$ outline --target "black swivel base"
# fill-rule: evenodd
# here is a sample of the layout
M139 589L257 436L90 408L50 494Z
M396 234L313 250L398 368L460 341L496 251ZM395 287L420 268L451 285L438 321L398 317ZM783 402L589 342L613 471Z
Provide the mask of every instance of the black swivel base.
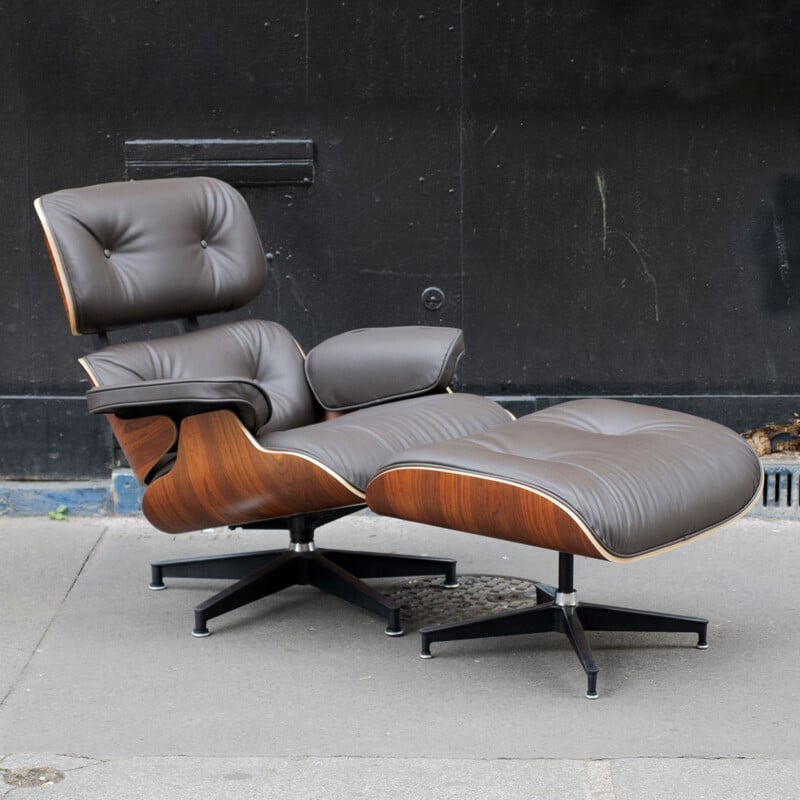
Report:
M537 605L531 608L511 611L487 617L424 627L420 631L422 640L421 657L431 658L430 646L433 642L550 632L562 633L567 636L587 676L587 698L598 698L597 677L599 669L585 635L586 631L680 632L698 634L697 648L706 650L708 619L670 615L654 612L577 602L573 581L573 555L559 553L559 589L537 583Z
M317 527L359 509L357 507L250 524L241 527L254 528L289 528L291 541L288 548L226 555L153 562L150 588L156 590L165 589L164 577L233 579L237 581L199 605L194 610L194 637L204 637L210 635L207 625L208 620L294 585L311 585L372 612L387 616L386 634L392 636L402 635L399 606L365 583L363 579L443 574L446 588L458 587L455 560L449 559L316 548L312 537Z

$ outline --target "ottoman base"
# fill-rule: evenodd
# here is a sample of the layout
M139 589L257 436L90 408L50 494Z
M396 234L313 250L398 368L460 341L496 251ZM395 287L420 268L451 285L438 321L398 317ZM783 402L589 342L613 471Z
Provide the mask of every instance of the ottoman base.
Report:
M693 633L698 635L697 649L707 649L707 619L578 602L573 582L574 557L570 554L559 553L559 585L557 589L537 584L537 600L548 598L532 607L479 618L423 627L420 631L422 643L420 655L424 658L431 658L430 645L434 642L551 632L563 633L567 636L587 676L586 698L598 698L597 685L598 666L585 635L585 631L623 631Z

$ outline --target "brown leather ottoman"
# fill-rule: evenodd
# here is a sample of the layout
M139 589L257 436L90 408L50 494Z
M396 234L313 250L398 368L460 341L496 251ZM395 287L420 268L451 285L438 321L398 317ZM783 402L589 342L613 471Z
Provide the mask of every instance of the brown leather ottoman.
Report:
M431 642L552 631L567 634L588 678L587 697L595 697L598 667L585 637L584 630L683 632L697 633L699 648L706 648L707 620L577 602L573 579L574 554L621 563L647 557L683 544L743 515L760 494L763 477L760 461L747 443L726 427L689 415L615 400L580 400L559 405L470 437L413 448L390 460L367 487L367 503L377 513L556 550L559 554L558 587L538 586L537 606L489 617L422 628L422 657L430 657Z

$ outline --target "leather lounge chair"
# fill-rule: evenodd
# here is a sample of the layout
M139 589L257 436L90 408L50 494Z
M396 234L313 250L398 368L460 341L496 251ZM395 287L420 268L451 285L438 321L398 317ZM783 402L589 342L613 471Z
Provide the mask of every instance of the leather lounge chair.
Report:
M462 332L449 328L409 327L351 331L323 342L305 356L289 332L277 322L247 319L200 328L197 317L237 309L252 301L263 288L267 265L254 221L242 196L222 181L199 177L108 184L58 191L35 201L73 335L93 335L101 348L79 359L91 386L87 394L89 411L106 415L122 451L145 490L142 510L149 521L163 532L178 533L218 526L289 529L288 549L152 563L152 589L163 589L163 577L228 578L235 582L195 608L194 636L206 636L208 620L295 584L309 584L387 618L387 635L402 634L398 607L362 579L414 575L444 575L445 586L457 585L454 560L315 548L315 528L364 507L366 485L382 464L409 447L472 435L509 421L505 410L485 398L448 391L463 345ZM110 344L108 332L152 323L181 320L182 334Z

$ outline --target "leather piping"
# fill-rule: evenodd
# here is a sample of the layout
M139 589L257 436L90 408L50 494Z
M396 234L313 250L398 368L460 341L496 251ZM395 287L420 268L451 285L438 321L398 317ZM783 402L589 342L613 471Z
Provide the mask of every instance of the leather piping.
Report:
M41 197L34 199L34 207L43 229L48 248L58 281L62 299L66 310L71 333L76 336L81 335L77 328L77 318L74 300L67 275L57 243L47 220L41 201Z
M85 357L80 357L78 360L79 365L81 366L88 376L93 387L98 387L100 383L96 375L88 363Z

